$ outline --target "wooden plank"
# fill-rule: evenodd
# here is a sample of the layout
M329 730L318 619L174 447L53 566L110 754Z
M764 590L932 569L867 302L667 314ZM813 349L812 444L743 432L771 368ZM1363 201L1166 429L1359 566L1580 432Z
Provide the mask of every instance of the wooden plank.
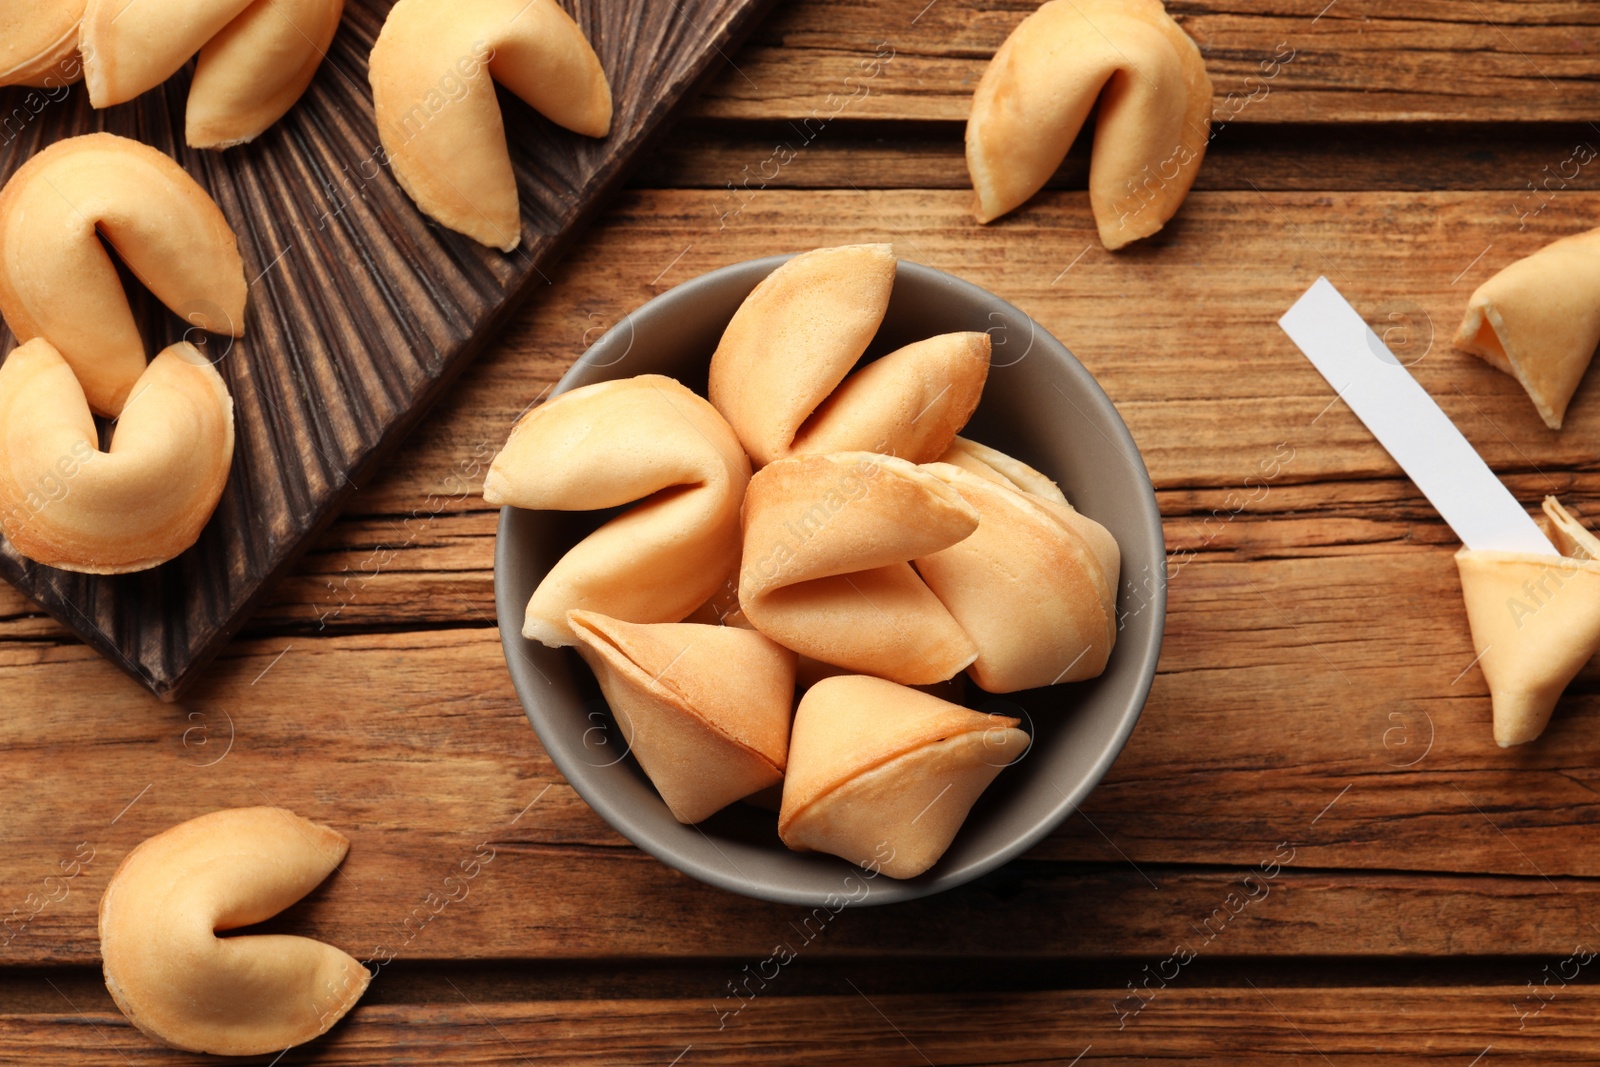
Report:
M1599 168L1578 165L1598 133L1585 122L1419 125L1231 125L1211 141L1194 185L1198 190L1329 191L1439 191L1500 190L1535 204L1528 184L1549 181L1545 196L1600 186ZM641 167L629 184L638 189L684 188L819 189L970 189L961 124L948 122L861 121L841 118L800 146L794 125L785 122L705 119L685 121ZM1090 144L1080 140L1046 188L1081 190L1087 187Z
M1527 990L1511 985L1469 989L1418 989L1399 986L1323 989L1265 986L1162 989L1131 1022L1111 1008L1126 990L1104 989L999 994L883 995L846 978L834 996L797 997L759 991L736 1018L716 1015L711 1000L658 999L497 1003L477 1001L447 987L433 1004L360 1005L332 1033L276 1062L333 1064L512 1063L613 1064L621 1055L640 1063L880 1065L964 1064L1130 1065L1175 1058L1190 1064L1343 1064L1365 1067L1411 1062L1464 1065L1485 1057L1532 1056L1542 1063L1593 1063L1600 1045L1589 1022L1600 1003L1591 986L1557 987L1556 998L1520 1029L1513 1005ZM0 1053L25 1062L73 1062L87 1065L190 1064L194 1056L157 1047L112 1010L75 1011L65 1003L57 1013L0 1016Z
M0 182L46 144L97 129L136 137L177 158L212 194L237 234L252 292L247 335L214 358L232 394L237 433L229 486L195 547L160 568L121 577L74 574L31 563L4 544L0 572L155 693L172 696L238 627L264 587L283 573L360 481L379 463L526 296L545 285L547 270L718 59L753 23L765 0L640 0L582 7L575 16L602 59L617 105L610 136L593 142L558 128L525 107L507 108L505 119L520 186L523 244L509 256L436 226L421 214L384 168L366 74L367 56L390 6L379 2L352 2L313 85L290 113L257 141L222 154L185 149L181 133L188 81L181 77L123 107L93 112L80 86L51 101L21 86L0 90L0 114L16 120L0 146ZM145 300L152 352L180 339L189 324Z
M426 505L400 516L360 517L338 523L305 558L299 568L271 591L245 632L312 635L397 626L414 629L457 626L492 627L495 615L491 557L499 510L487 508L475 497L473 510L432 512Z
M617 960L527 959L395 960L361 999L362 1006L427 1004L464 997L475 1003L494 1002L649 999L699 1001L709 993L726 995L730 973L742 974L745 958L682 957ZM999 993L1126 988L1130 975L1142 975L1146 961L1117 956L1094 959L1061 959L982 956L829 955L807 946L766 992L795 997L829 996L847 988L846 978L877 996L963 993L976 990ZM1176 985L1195 982L1213 988L1300 986L1313 973L1318 986L1353 988L1378 986L1497 987L1536 977L1551 961L1545 956L1349 957L1209 957ZM116 1011L99 965L81 964L0 967L0 1003L8 1015L54 1015L67 1008L63 993L79 1011Z
M1337 557L1254 565L1254 590L1238 574L1247 564L1195 562L1174 581L1169 662L1127 751L1083 811L1030 856L971 887L924 902L846 913L827 936L827 952L1079 957L1163 954L1239 892L1245 873L1292 852L1264 897L1207 949L1217 955L1554 952L1582 933L1599 888L1600 848L1570 828L1591 820L1600 702L1590 685L1564 707L1547 743L1505 755L1491 744L1482 697L1412 696L1422 677L1442 692L1469 658L1463 629L1440 623L1441 647L1362 669L1359 646L1418 625L1418 612L1437 614L1446 555L1420 546L1390 557ZM145 836L209 808L276 802L341 828L354 842L342 873L295 911L291 922L365 955L387 948L406 958L747 956L809 913L710 890L627 846L556 775L512 696L492 628L238 641L191 697L171 706L133 692L111 667L84 648L18 641L0 647L0 688L22 713L0 719L10 772L0 787L7 864L0 874L0 917L14 917L7 960L59 963L93 960L97 898L120 856ZM1343 592L1375 565L1423 589L1387 614ZM465 899L442 906L428 896L485 842L494 854ZM44 881L85 842L95 857L62 900L44 900ZM1425 741L1423 712L1432 713L1436 740L1420 761L1401 767ZM1335 645L1323 629L1342 618L1345 639ZM1504 872L1505 878L1400 871ZM1352 618L1375 632L1352 638ZM1333 664L1362 682L1345 687ZM1407 749L1390 728L1411 730Z
M491 563L498 513L474 500L453 501L438 495L430 505L424 494L421 505L404 514L348 516L335 523L300 562L295 572L274 586L242 632L245 636L266 637L491 625L494 613ZM1259 490L1238 488L1161 490L1156 496L1167 524L1169 550L1177 567L1192 553L1207 560L1253 560L1332 552L1360 552L1363 546L1406 543L1449 547L1455 540L1414 487L1404 480L1295 484L1286 475L1268 496L1251 500L1249 510L1232 513L1242 497L1259 497ZM70 632L14 588L0 586L0 640L77 643ZM1574 502L1591 501L1600 489L1593 475L1563 475L1563 495ZM1531 500L1548 487L1537 474L1509 478L1514 493ZM1306 517L1319 509L1324 517Z
M275 586L244 631L246 636L266 637L490 625L494 614L491 559L498 513L468 500L434 514L443 497L402 515L352 516L335 523L290 576ZM1264 496L1258 486L1159 490L1174 573L1200 561L1248 562L1424 547L1453 549L1456 539L1408 480L1297 483L1290 480L1292 465ZM71 634L15 590L0 587L0 638L75 642ZM1564 472L1557 486L1564 498L1588 514L1600 511L1600 478L1589 472ZM1509 475L1507 483L1518 497L1532 501L1552 488L1544 474Z
M1600 13L1582 0L1553 2L1418 0L1196 0L1174 0L1166 5L1200 47L1215 87L1215 123L1486 121L1590 121L1600 94ZM709 88L693 113L724 118L810 120L814 129L841 117L965 121L977 80L1000 43L1037 4L1031 0L940 0L821 0L782 8Z
M466 492L475 460L499 447L510 425L604 329L659 292L715 267L780 251L871 240L893 241L900 255L956 273L1014 302L1066 343L1098 378L1130 426L1157 487L1240 486L1285 442L1296 451L1285 482L1400 477L1397 468L1326 384L1276 326L1276 320L1319 274L1326 274L1402 349L1414 372L1498 472L1552 472L1588 464L1600 432L1600 387L1592 380L1580 388L1561 433L1546 429L1517 382L1449 345L1471 290L1502 266L1561 235L1590 227L1600 212L1600 193L1562 191L1520 231L1520 202L1504 193L1219 192L1194 194L1163 234L1113 255L1099 246L1082 192L1045 193L1014 218L983 228L971 222L965 192L925 190L751 191L747 201L722 190L630 190L582 244L544 299L524 313L391 465L394 473L352 499L357 513L402 515Z

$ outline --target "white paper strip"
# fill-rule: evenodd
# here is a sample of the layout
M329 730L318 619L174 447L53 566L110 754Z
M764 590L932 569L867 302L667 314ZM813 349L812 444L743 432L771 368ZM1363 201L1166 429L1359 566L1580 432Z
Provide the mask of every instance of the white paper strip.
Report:
M1318 279L1278 322L1281 327L1405 471L1467 547L1480 550L1497 550L1559 555L1552 544L1440 408L1326 277Z

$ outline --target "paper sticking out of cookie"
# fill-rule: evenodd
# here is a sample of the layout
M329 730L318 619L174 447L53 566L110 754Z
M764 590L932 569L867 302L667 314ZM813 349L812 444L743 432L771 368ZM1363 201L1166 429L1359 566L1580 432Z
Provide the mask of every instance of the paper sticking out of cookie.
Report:
M1552 497L1543 504L1550 535L1532 520L1440 408L1333 285L1320 277L1278 323L1418 486L1465 544L1456 556L1479 665L1491 692L1496 740L1503 748L1535 739L1542 732L1563 689L1600 646L1600 542Z

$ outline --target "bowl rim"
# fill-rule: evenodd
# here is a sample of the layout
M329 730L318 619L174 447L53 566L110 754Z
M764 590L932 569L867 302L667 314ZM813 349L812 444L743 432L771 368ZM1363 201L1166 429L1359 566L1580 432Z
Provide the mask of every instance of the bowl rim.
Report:
M1089 398L1111 416L1112 445L1135 465L1139 476L1133 489L1139 525L1163 547L1154 585L1140 613L1151 612L1149 637L1139 653L1138 677L1110 741L1072 790L1056 789L1061 799L1036 819L1032 827L987 855L948 871L935 866L928 877L905 881L875 878L870 891L859 900L845 899L845 906L881 905L926 897L966 884L1011 862L1057 829L1102 780L1126 746L1148 700L1164 640L1168 578L1159 507L1143 456L1115 405L1091 373L1063 343L1015 305L976 284L921 263L898 258L896 279L915 275L921 282L945 285L969 297L992 303L1030 326L1029 350L1041 339ZM506 588L513 540L508 530L516 508L504 506L497 522L494 561L496 617L503 650L514 689L533 730L562 777L611 828L655 859L700 881L748 897L789 904L820 905L825 902L809 891L767 882L760 887L742 875L684 857L662 843L628 814L630 809L587 780L585 771L594 769L559 744L549 743L540 728L530 663L521 662L523 603L513 601ZM608 350L626 327L631 348L635 317L669 302L689 298L691 291L743 274L758 275L755 283L800 252L746 260L719 267L667 289L631 311L579 356L542 401L587 384L587 374L616 365ZM841 860L851 872L860 869ZM1126 646L1120 641L1112 656Z

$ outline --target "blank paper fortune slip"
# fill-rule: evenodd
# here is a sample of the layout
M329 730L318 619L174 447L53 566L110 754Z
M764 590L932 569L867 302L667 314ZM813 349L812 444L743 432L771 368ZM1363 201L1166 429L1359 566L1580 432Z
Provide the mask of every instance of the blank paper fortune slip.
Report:
M1437 404L1333 285L1323 276L1280 318L1279 325L1405 471L1468 548L1559 555L1554 546Z

